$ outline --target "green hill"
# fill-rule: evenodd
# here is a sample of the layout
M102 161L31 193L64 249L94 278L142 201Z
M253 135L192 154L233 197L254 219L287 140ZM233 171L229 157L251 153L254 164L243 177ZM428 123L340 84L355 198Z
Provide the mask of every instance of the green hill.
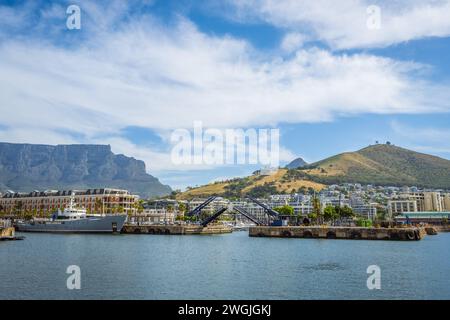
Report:
M206 197L214 194L229 197L237 197L245 195L260 196L276 193L300 192L313 189L317 191L330 184L351 183L356 183L389 186L411 186L450 189L450 161L438 157L416 152L388 144L383 145L379 144L367 147L358 151L339 154L312 164L295 169L289 168L280 169L271 175L263 176L257 174L247 177L218 182L191 189L178 195L178 198Z
M307 174L311 180L325 184L342 183L354 183L403 186L404 185L413 185L421 187L440 188L450 188L450 161L438 157L416 152L388 144L370 146L355 152L343 153L312 164L299 170Z

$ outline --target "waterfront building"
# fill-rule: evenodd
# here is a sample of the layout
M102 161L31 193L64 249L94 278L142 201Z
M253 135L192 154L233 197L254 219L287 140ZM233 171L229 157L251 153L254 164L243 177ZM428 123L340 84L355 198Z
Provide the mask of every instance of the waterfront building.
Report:
M437 191L423 191L417 192L401 193L392 199L388 203L388 210L390 214L394 215L399 214L405 212L442 212L446 210L450 210L450 194Z
M444 193L446 194L441 194L442 199L443 209L445 211L450 211L450 193Z
M447 224L450 218L450 212L404 212L404 213L394 218L396 222L405 223L407 222L415 224L419 223L423 223L437 225Z
M410 200L406 199L404 200L389 200L388 203L388 213L392 216L394 216L400 214L404 212L416 212L418 211L417 202L416 200Z
M130 215L129 220L128 218L129 223L142 225L151 224L174 224L175 222L177 213L173 210L161 209L144 209L143 212Z
M14 193L10 192L3 195L0 199L0 205L4 213L11 214L21 212L29 212L37 214L48 214L66 208L70 202L71 195L74 194L74 200L75 206L86 209L88 213L124 213L131 214L136 211L135 206L139 199L139 196L133 195L127 190L107 188L102 188L98 189L76 190L62 190L58 191L54 190L40 191L36 191L28 193Z
M377 203L367 203L369 204L363 203L359 203L361 204L355 204L351 206L352 209L354 213L370 220L375 220L375 219L377 215Z

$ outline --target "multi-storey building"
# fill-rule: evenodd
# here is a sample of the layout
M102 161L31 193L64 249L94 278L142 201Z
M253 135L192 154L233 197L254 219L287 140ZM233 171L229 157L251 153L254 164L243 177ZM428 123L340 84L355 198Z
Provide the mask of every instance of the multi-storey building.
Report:
M439 192L415 192L409 194L410 199L416 200L417 201L418 211L435 211L439 212L443 211L443 203L441 195Z
M394 215L399 214L405 212L442 212L446 210L450 210L450 196L448 193L434 192L423 191L425 192L418 192L402 193L393 199L388 202L388 209L389 213Z
M406 212L417 212L418 210L417 201L415 200L411 200L405 199L403 200L392 200L388 201L388 212L391 216L394 215L400 214Z
M134 214L129 217L128 221L129 223L142 225L149 224L173 224L175 221L177 213L171 210L163 209L144 209L143 212Z
M444 211L450 211L450 194L448 193L444 194L442 196L443 201Z
M29 193L5 193L0 199L0 211L8 213L27 212L47 214L58 210L62 210L70 203L70 199L73 193L75 205L86 209L90 213L119 213L117 212L132 213L135 211L135 204L139 199L138 195L133 195L126 190L104 188L100 189L75 190L57 191L51 190L42 192L36 191Z

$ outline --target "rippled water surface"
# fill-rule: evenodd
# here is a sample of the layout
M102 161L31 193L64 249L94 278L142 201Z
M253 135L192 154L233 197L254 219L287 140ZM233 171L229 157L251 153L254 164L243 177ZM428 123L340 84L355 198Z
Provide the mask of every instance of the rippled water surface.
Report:
M0 242L0 299L235 299L450 299L450 233L427 237L422 241L410 242L249 238L247 232L236 232L232 234L209 236L114 235L83 235L25 234L26 241ZM68 290L66 286L67 277L66 270L69 265L78 265L81 269L81 290ZM369 265L378 265L381 269L381 290L368 290L366 285L367 275L366 270Z

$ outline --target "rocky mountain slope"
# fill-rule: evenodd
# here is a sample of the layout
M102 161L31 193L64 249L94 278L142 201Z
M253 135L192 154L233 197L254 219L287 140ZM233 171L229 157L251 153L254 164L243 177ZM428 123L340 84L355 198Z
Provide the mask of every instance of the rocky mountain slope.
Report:
M76 189L109 187L126 189L145 198L153 196L165 195L171 192L170 187L161 184L158 179L146 173L145 162L129 157L112 153L110 145L59 145L55 146L45 145L0 143L0 191L8 190L28 192L35 190L58 189Z

